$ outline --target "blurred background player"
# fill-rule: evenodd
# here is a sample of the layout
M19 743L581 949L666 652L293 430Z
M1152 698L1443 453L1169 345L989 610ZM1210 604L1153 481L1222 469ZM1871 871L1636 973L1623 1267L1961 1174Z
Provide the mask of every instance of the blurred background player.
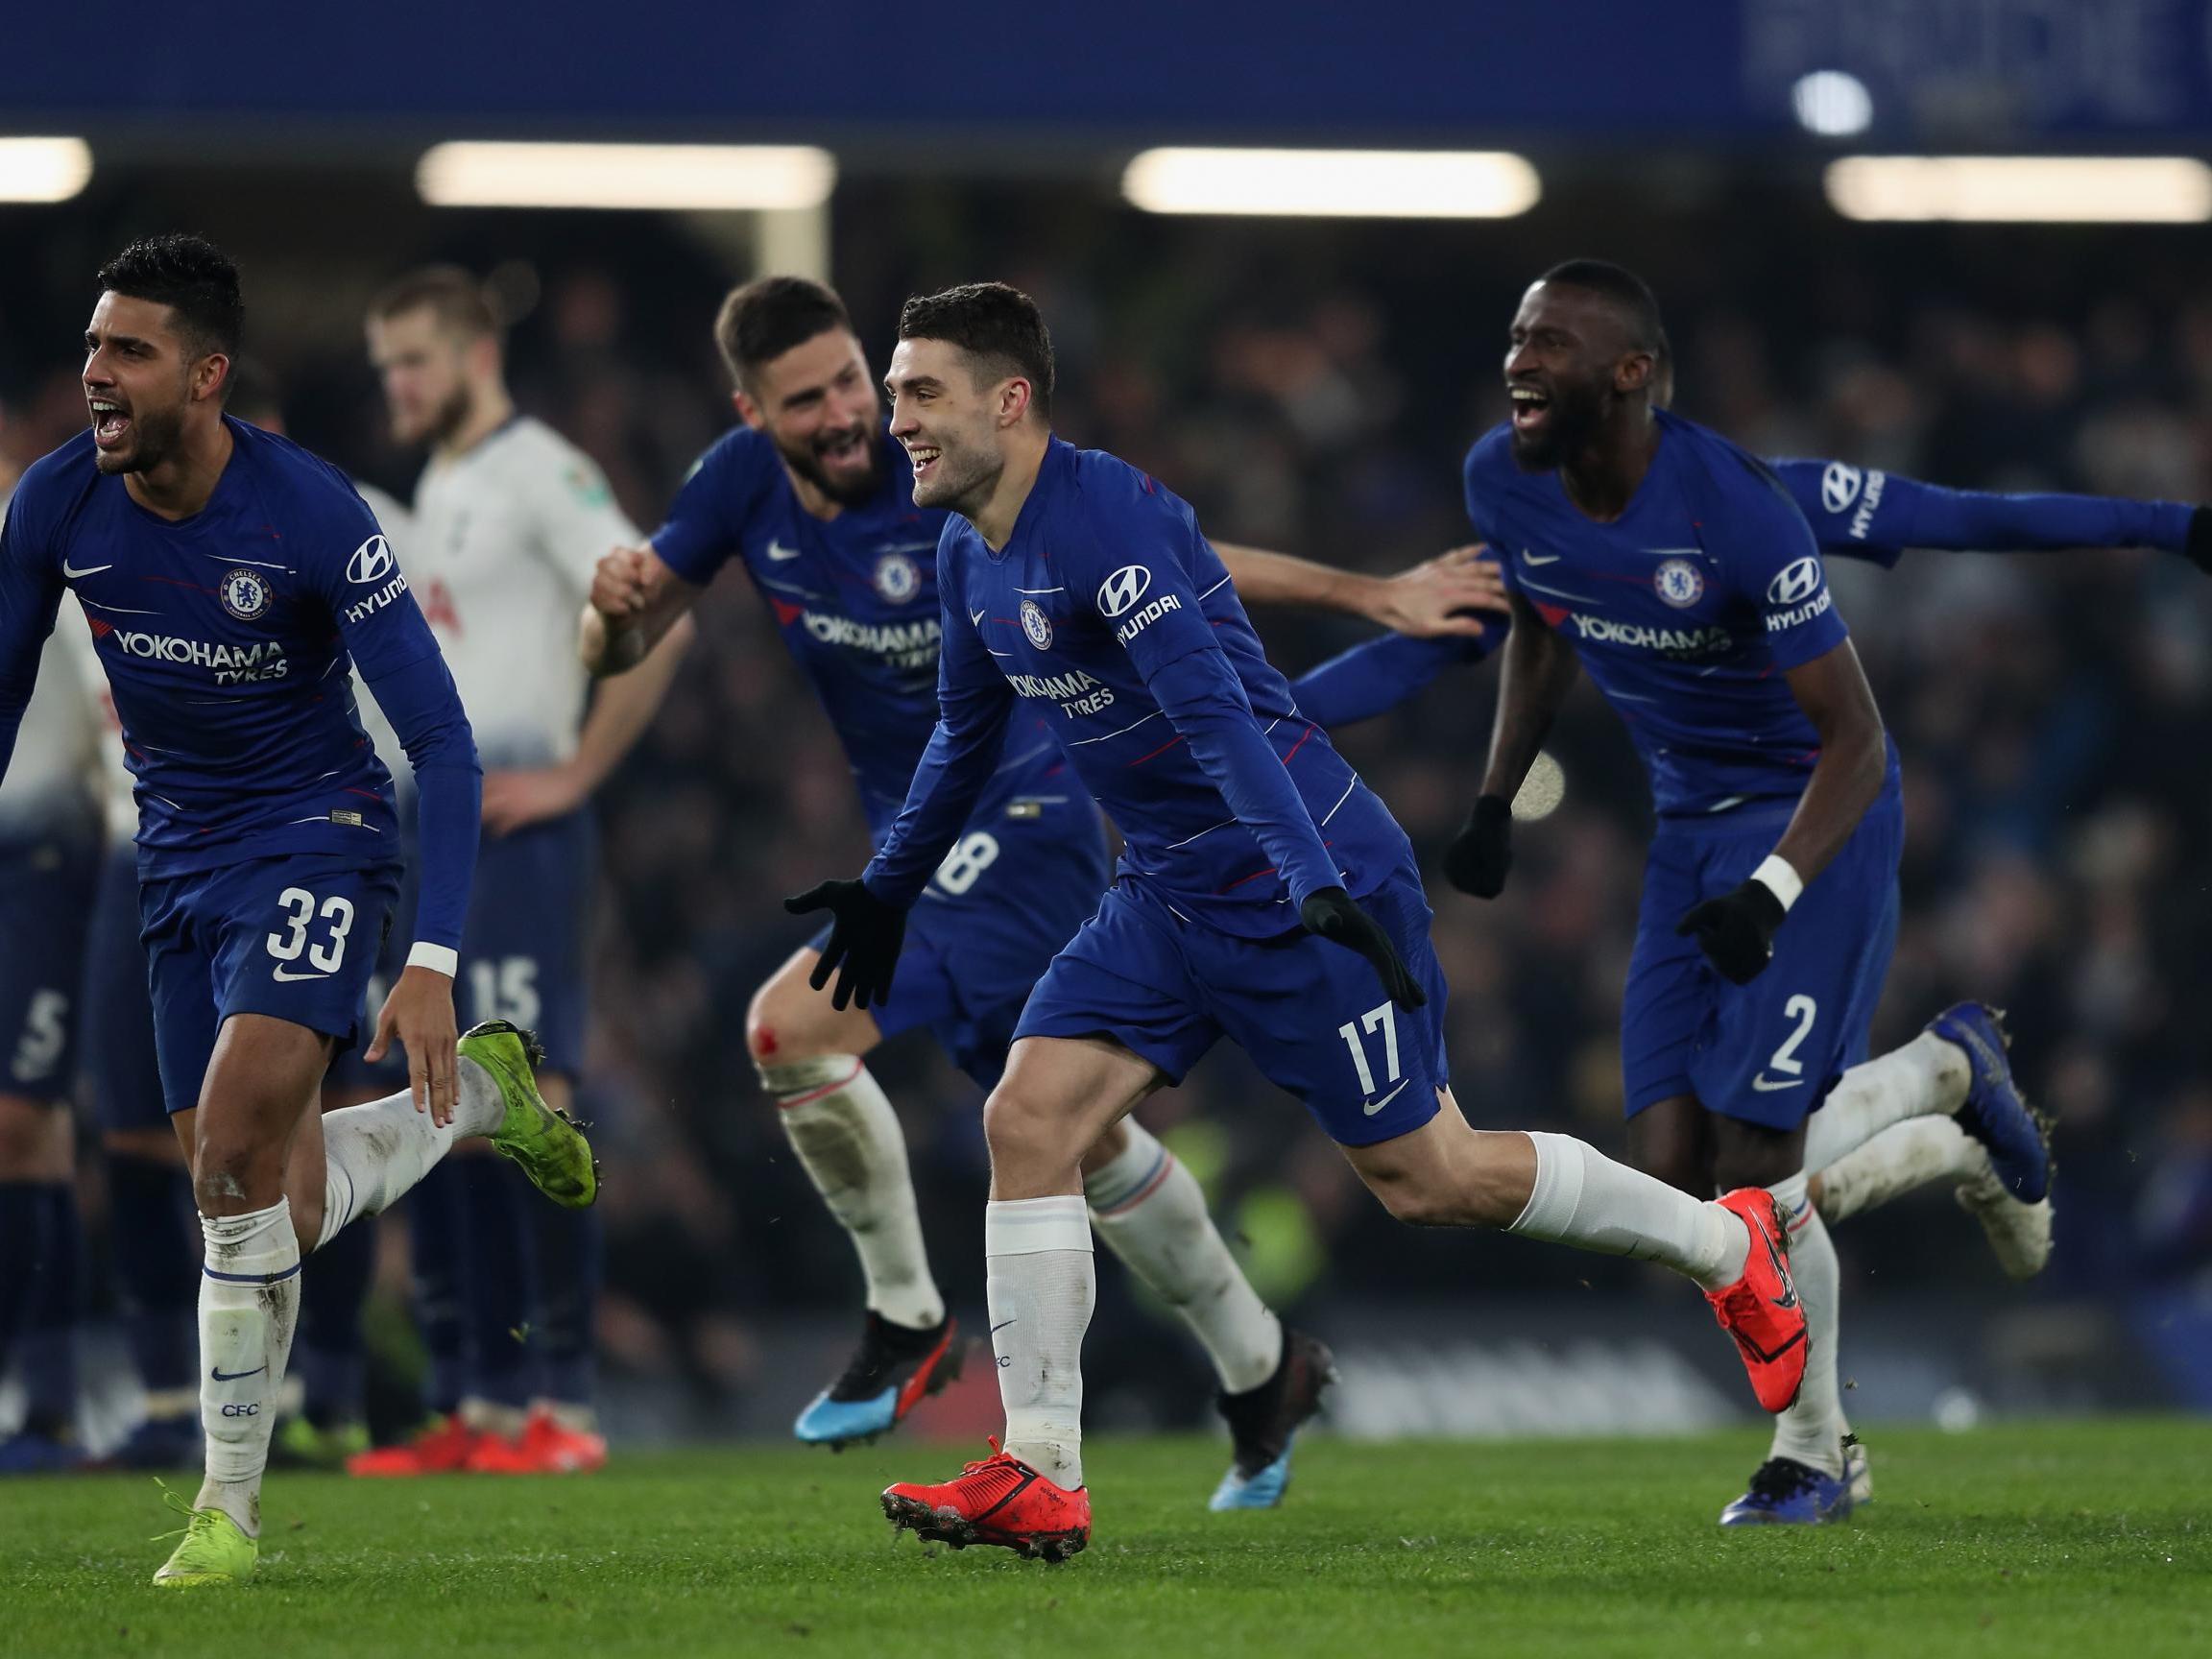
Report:
M597 672L618 672L690 606L727 561L740 559L839 733L876 840L886 834L937 717L937 543L946 515L913 503L906 457L884 434L878 392L841 300L805 278L771 276L732 292L714 328L743 426L713 446L688 480L649 548L629 550L603 565L585 625L585 661ZM862 1339L847 1368L797 1419L798 1438L835 1446L883 1433L958 1367L957 1334L927 1262L901 1124L864 1059L883 1040L922 1026L986 1090L998 1080L1022 1002L1055 952L1091 913L1107 876L1097 810L1068 784L1048 735L1022 724L965 834L930 880L891 997L871 1006L836 1007L815 981L822 939L797 951L755 996L748 1016L748 1046L802 1165L853 1242L866 1280ZM1097 1227L1131 1270L1185 1320L1212 1358L1237 1450L1214 1502L1220 1507L1272 1505L1287 1481L1289 1436L1315 1402L1330 1361L1312 1339L1282 1332L1215 1231L1195 1178L1133 1119L1116 1128L1085 1161L1085 1188ZM1485 578L1449 558L1404 578L1382 582L1257 551L1232 550L1268 593L1392 616L1405 628L1475 629L1455 612L1491 596Z
M204 1477L178 1544L153 1580L157 1588L238 1585L257 1563L261 1481L299 1307L301 1259L353 1219L385 1209L463 1136L489 1136L559 1203L588 1205L597 1193L589 1147L536 1093L528 1037L507 1023L456 1032L450 979L474 850L478 776L468 724L448 674L369 510L335 468L222 413L245 316L235 266L204 239L176 234L135 242L100 271L81 377L90 428L30 469L0 529L0 779L4 775L63 592L74 590L95 636L138 784L141 910L162 1085L180 1144L189 1149L204 1244L198 1311ZM340 687L350 658L379 691L423 784L422 841L430 870L408 966L378 1014L371 1057L405 1046L410 1088L324 1120L315 1100L332 1053L356 1038L373 950L352 940L380 935L398 887L397 827L388 777Z
M1442 1039L1445 985L1427 933L1431 918L1407 837L1267 665L1223 565L1184 503L1132 467L1051 437L1052 348L1028 296L989 282L907 301L889 373L893 433L913 463L915 504L952 510L940 555L944 635L937 725L900 816L860 879L827 881L785 902L793 912L830 911L833 928L812 977L861 1007L892 988L909 911L988 785L1018 702L1043 724L1126 841L1113 886L1030 995L984 1117L993 1182L985 1220L988 1298L1006 1429L1004 1443L952 1482L887 1488L883 1512L926 1539L994 1544L1056 1560L1088 1545L1091 1504L1083 1475L1081 1348L1095 1290L1079 1161L1107 1129L1227 1036L1277 1085L1301 1098L1372 1192L1402 1221L1487 1227L1663 1262L1701 1283L1770 1410L1795 1395L1805 1338L1768 1195L1745 1190L1704 1204L1607 1161L1565 1136L1473 1133L1450 1094Z
M461 949L457 994L472 1019L505 1019L534 1028L546 1050L540 1087L558 1109L569 1106L584 1058L589 927L597 854L589 798L649 724L693 635L688 619L663 638L636 674L604 685L592 699L573 644L596 564L613 547L637 539L596 465L545 424L517 413L506 385L501 325L478 278L455 267L428 267L398 277L373 301L366 322L370 357L381 378L394 437L431 451L415 492L407 550L416 594L454 675L485 764L482 844ZM605 1462L593 1407L592 1349L601 1247L596 1218L589 1211L542 1217L518 1173L494 1157L453 1158L417 1193L408 1213L436 1420L409 1442L350 1457L354 1474L575 1472Z
M74 1349L80 1291L83 1235L76 1191L73 1125L68 1106L80 1052L84 920L100 866L101 824L93 781L98 727L76 662L63 639L47 641L18 739L22 759L0 781L0 1377L13 1371L23 1399L20 1422L0 1440L0 1474L46 1472L75 1466L84 1455L75 1426L77 1377ZM15 479L0 458L0 519L4 519Z
M1516 599L1483 796L1446 861L1455 886L1494 898L1508 871L1510 805L1581 662L1628 725L1648 771L1659 820L1622 1012L1622 1049L1633 1159L1689 1192L1762 1185L1787 1218L1812 1337L1803 1397L1778 1418L1772 1453L1721 1523L1824 1521L1848 1512L1855 1496L1836 1363L1838 1263L1807 1188L1809 1125L1822 1162L1875 1132L1877 1103L1815 1114L1849 1068L1879 1079L1887 1119L1957 1107L1982 1130L2008 1184L2027 1202L2042 1199L2049 1170L2039 1133L2011 1084L1998 1022L1977 1003L1948 1010L1914 1043L1865 1066L1866 1036L1894 943L1902 817L1897 760L1826 583L1809 527L1768 471L1717 436L1651 406L1664 340L1655 301L1638 277L1599 261L1557 265L1529 289L1513 323L1504 374L1515 413L1471 450L1465 470L1468 511L1482 538L1499 549Z

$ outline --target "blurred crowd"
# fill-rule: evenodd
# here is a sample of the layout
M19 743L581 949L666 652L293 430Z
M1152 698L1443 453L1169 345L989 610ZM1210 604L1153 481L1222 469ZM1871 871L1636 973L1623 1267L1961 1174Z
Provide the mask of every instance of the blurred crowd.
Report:
M1953 485L2212 499L2212 264L2187 265L2153 232L2114 235L2034 261L2004 239L1845 242L1834 225L1779 221L1754 249L1717 255L1750 206L1717 203L1680 226L1598 215L1499 232L1408 229L1160 228L1094 197L1015 184L926 200L864 182L839 201L836 272L878 369L903 292L991 275L1029 287L1055 327L1062 435L1124 454L1191 500L1215 535L1372 569L1393 569L1465 540L1457 457L1504 408L1496 367L1518 287L1555 255L1599 252L1645 268L1667 304L1680 365L1678 406L1761 453L1828 455ZM1975 996L2008 1009L2020 1074L2057 1119L2059 1250L2034 1295L2094 1292L2123 1272L2179 1281L2212 1268L2212 1027L2195 1004L2212 986L2212 866L2203 711L2212 689L2212 581L2168 554L2091 551L2010 558L1915 552L1893 573L1833 566L1839 600L1906 762L1905 924L1874 1046L1893 1046L1951 1000ZM764 1320L854 1305L857 1275L750 1074L741 1033L749 991L805 935L777 898L861 864L867 847L841 755L741 577L732 574L702 611L704 639L652 733L602 796L604 870L587 1113L603 1126L612 1258L602 1348L615 1369L686 1380L710 1401L749 1385ZM1433 884L1456 1094L1478 1125L1570 1128L1611 1149L1620 1143L1616 1024L1648 819L1643 779L1617 721L1584 686L1553 737L1567 790L1557 812L1525 828L1508 894L1483 905ZM493 275L515 318L511 371L521 403L594 454L644 526L730 413L707 331L719 288L745 270L671 223L614 246L587 228L477 219L391 254L464 256ZM1366 1197L1300 1109L1226 1053L1143 1112L1198 1174L1270 1297L1429 1297L1510 1284L1646 1283L1627 1265L1488 1240L1409 1236ZM275 247L242 250L262 359L284 386L296 436L402 493L413 463L384 443L346 283ZM1493 670L1450 674L1408 708L1339 737L1431 862L1471 801L1491 718ZM980 1303L978 1092L925 1045L907 1041L877 1069L906 1118L937 1268L958 1306ZM0 443L19 465L82 424L69 356L80 294L60 283L0 313ZM1938 1196L1862 1217L1837 1236L1859 1285L1996 1288L1970 1224ZM1270 613L1257 619L1280 664L1294 672L1359 636L1346 621Z

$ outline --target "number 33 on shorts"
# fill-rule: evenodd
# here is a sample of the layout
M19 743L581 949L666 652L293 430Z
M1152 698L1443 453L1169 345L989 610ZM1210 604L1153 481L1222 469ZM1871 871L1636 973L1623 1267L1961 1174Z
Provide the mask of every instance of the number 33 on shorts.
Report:
M280 929L268 933L265 947L276 962L273 976L279 981L327 977L340 970L355 913L351 900L337 894L319 901L308 889L295 886L284 889L276 902L285 915ZM306 967L294 967L304 955Z

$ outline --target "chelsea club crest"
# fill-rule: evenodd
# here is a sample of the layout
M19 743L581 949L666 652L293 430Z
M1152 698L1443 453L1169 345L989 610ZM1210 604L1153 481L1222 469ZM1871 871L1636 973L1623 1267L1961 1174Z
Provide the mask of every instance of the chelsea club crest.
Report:
M1696 603L1704 592L1705 581L1701 571L1691 561L1671 557L1659 565L1654 573L1654 586L1658 594L1666 603L1677 608L1686 608Z
M913 560L903 553L894 552L883 555L874 567L873 586L879 596L889 604L902 604L912 600L920 590L921 579L919 570Z
M230 571L220 580L217 591L221 604L229 614L242 621L252 621L263 615L269 608L272 596L268 582L252 570L241 568Z
M1034 647L1041 651L1050 648L1053 637L1053 631L1049 619L1033 599L1023 599L1019 611L1020 621L1024 634Z

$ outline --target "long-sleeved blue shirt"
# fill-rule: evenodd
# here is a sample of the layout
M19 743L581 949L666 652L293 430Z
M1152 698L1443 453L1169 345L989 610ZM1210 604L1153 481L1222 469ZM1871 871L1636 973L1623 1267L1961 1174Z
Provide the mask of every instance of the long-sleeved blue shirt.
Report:
M108 679L139 805L138 860L142 878L192 874L274 854L332 852L371 861L400 857L391 780L359 721L347 671L355 662L400 738L419 781L422 878L418 941L458 948L477 849L480 776L469 725L436 642L371 511L339 470L280 437L226 418L233 450L205 506L174 522L138 506L122 477L100 473L88 431L35 464L23 477L0 533L0 772L4 772L63 588L76 592Z
M1298 712L1284 678L1267 663L1226 572L1185 502L1115 457L1052 442L1004 550L994 552L964 518L950 519L938 548L938 587L944 609L937 724L900 815L864 876L872 891L891 903L910 904L962 827L998 763L1000 736L1018 701L1043 718L1077 774L1119 828L1125 843L1118 875L1149 884L1176 913L1239 937L1273 937L1298 927L1297 904L1321 887L1371 892L1409 852L1402 831L1312 720Z
M2080 547L2141 546L2184 553L2194 508L2190 504L2067 494L2000 493L1955 490L1835 460L1781 459L1768 463L1810 524L1821 551L1894 567L1907 547L1973 552L2051 551ZM1364 642L1308 672L1291 684L1301 709L1331 729L1379 715L1417 694L1448 667L1481 661L1502 643L1506 623L1501 618L1479 637L1423 639L1388 635Z

